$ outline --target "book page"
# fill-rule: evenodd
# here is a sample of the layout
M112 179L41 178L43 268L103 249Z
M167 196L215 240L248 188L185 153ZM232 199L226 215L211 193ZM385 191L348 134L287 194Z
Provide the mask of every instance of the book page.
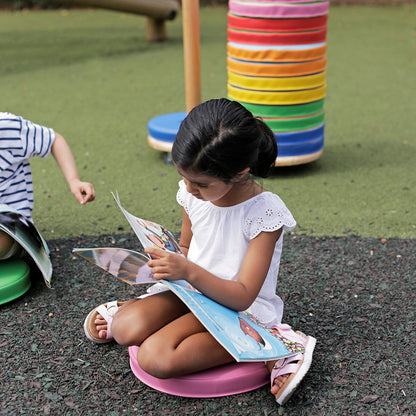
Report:
M162 250L169 251L184 255L172 233L164 227L156 223L136 217L122 207L117 191L116 194L112 193L112 194L120 209L123 213L140 242L144 248L149 247L154 248L158 248ZM145 253L146 257L151 257Z
M96 265L127 284L132 285L147 283L156 283L151 272L151 270L147 263L148 259L142 254L128 249L104 247L105 248L74 248L72 252Z

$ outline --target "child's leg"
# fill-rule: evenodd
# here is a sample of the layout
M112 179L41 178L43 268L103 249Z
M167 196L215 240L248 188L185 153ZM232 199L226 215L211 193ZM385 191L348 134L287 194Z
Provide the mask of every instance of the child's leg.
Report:
M150 374L159 378L167 378L190 373L234 361L233 359L208 332L205 328L180 299L170 291L166 291L140 299L132 299L124 303L118 303L119 308L112 319L111 331L114 338L120 345L140 345L138 356L138 361L141 367ZM105 339L107 328L107 322L98 314L95 322L97 331L103 331L101 335Z
M181 376L232 362L234 361L233 357L222 347L190 311L167 324L143 341L138 352L137 360L142 369L154 376L160 378L168 378Z
M117 302L117 307L114 309L114 302L104 304L106 308L111 306L111 311L106 315L111 315L111 330L110 339L115 339L120 345L140 345L142 340L171 321L184 314L189 312L188 308L179 299L176 295L169 291L165 291L144 298L132 299L126 302ZM99 339L108 342L107 337L109 331L107 320L98 311L101 307L95 309L88 315L84 324L87 337L95 342L100 343Z
M164 291L153 295L137 299L132 299L121 305L114 317L111 328L114 338L119 345L139 345L152 334L170 322L189 312L189 310L183 302L174 294L170 291Z
M12 254L11 252L15 244L15 240L6 233L4 231L0 230L0 259L5 259L9 258Z
M87 337L95 343L101 343L108 342L114 339L121 345L140 345L142 338L146 336L144 329L148 328L152 331L156 331L160 325L188 312L188 310L182 302L170 291L166 291L143 298L139 298L131 299L126 302L108 302L92 310L85 319L84 326L84 330ZM103 309L102 314L99 312ZM111 325L109 329L109 321Z

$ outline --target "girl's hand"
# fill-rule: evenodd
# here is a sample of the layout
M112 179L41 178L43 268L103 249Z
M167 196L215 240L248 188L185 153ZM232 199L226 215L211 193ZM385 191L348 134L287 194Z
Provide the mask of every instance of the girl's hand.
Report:
M147 263L151 269L154 279L158 280L162 279L171 280L187 279L188 260L184 257L182 255L171 252L167 252L156 248L146 248L145 252L149 254L153 258Z

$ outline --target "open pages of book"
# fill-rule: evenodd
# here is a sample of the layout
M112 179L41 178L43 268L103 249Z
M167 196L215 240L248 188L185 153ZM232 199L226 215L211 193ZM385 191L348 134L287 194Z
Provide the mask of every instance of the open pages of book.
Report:
M136 217L130 213L122 206L117 191L116 194L112 193L112 194L120 209L123 213L140 242L144 248L148 247L157 248L184 255L178 243L172 233L164 227L156 223ZM150 259L150 255L146 254L145 255Z
M122 281L130 285L150 283L155 283L151 270L147 263L149 259L145 255L128 249L106 247L102 248L74 248L72 252L78 255L108 272Z

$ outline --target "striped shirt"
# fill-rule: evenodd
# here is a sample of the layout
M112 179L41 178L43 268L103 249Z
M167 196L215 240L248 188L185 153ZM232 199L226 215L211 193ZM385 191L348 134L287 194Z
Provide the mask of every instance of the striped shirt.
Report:
M31 220L33 206L33 188L31 171L29 161L31 157L38 156L44 158L48 156L55 138L55 133L52 129L35 124L18 116L8 113L0 112L0 203L6 204L12 207Z

